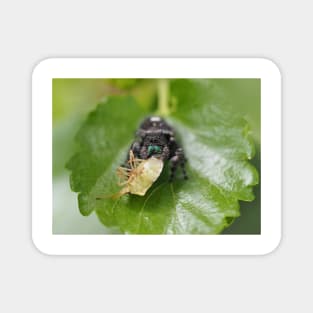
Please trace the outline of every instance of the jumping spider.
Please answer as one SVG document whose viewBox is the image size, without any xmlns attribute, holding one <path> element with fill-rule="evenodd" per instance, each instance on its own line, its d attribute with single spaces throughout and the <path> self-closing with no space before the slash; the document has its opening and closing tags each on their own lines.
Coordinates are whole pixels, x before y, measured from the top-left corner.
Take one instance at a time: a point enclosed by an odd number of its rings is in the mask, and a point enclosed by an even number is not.
<svg viewBox="0 0 313 313">
<path fill-rule="evenodd" d="M 188 179 L 185 168 L 185 163 L 187 160 L 182 149 L 176 141 L 173 128 L 166 123 L 165 120 L 157 116 L 153 116 L 145 119 L 141 124 L 136 132 L 136 138 L 129 150 L 133 151 L 134 156 L 140 159 L 147 159 L 153 156 L 162 160 L 163 162 L 169 159 L 170 165 L 170 176 L 169 181 L 173 180 L 178 166 L 180 166 L 183 173 L 184 179 Z M 129 160 L 129 156 L 125 163 Z"/>
</svg>

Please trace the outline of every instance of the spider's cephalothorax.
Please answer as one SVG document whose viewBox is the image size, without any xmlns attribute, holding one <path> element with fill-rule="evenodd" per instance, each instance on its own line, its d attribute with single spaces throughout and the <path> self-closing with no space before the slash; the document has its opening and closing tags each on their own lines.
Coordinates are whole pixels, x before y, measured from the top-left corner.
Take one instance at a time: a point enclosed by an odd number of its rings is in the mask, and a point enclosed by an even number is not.
<svg viewBox="0 0 313 313">
<path fill-rule="evenodd" d="M 169 160 L 171 173 L 170 176 L 170 181 L 173 180 L 177 167 L 180 166 L 182 170 L 184 178 L 187 179 L 187 175 L 185 169 L 185 165 L 186 159 L 183 150 L 179 145 L 176 140 L 173 128 L 166 123 L 165 120 L 157 116 L 153 116 L 145 119 L 141 124 L 136 133 L 136 140 L 132 144 L 130 148 L 133 152 L 136 158 L 143 159 L 147 159 L 153 156 L 162 160 L 163 161 Z"/>
</svg>

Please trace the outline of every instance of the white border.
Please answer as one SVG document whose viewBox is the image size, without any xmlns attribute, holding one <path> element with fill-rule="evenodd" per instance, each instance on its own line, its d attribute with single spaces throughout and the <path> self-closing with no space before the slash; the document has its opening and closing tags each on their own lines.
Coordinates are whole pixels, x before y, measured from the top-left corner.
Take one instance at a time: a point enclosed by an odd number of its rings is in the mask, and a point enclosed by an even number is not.
<svg viewBox="0 0 313 313">
<path fill-rule="evenodd" d="M 279 244 L 281 236 L 281 76 L 278 67 L 270 60 L 258 58 L 111 58 L 102 59 L 76 58 L 70 59 L 60 58 L 42 60 L 34 69 L 32 79 L 32 194 L 32 237 L 35 245 L 42 253 L 54 255 L 255 255 L 266 254 L 274 250 Z M 262 162 L 261 175 L 262 180 L 261 191 L 261 235 L 100 235 L 52 235 L 52 78 L 138 78 L 261 78 L 261 158 Z"/>
</svg>

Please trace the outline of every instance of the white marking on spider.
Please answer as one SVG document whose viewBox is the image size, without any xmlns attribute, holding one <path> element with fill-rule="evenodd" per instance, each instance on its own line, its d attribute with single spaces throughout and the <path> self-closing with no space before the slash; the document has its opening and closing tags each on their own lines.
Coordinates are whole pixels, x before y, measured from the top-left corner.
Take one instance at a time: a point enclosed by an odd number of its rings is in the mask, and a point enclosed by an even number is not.
<svg viewBox="0 0 313 313">
<path fill-rule="evenodd" d="M 151 117 L 150 120 L 152 122 L 157 122 L 161 121 L 160 117 L 158 117 L 154 116 L 156 117 Z"/>
</svg>

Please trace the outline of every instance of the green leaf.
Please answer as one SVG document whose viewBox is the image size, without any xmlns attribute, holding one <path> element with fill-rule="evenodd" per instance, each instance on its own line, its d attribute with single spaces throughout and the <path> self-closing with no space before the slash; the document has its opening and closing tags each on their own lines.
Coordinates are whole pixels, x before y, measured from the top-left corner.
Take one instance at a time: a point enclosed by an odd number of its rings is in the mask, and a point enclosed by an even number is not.
<svg viewBox="0 0 313 313">
<path fill-rule="evenodd" d="M 166 119 L 175 129 L 188 159 L 187 166 L 188 180 L 183 180 L 179 174 L 173 184 L 168 182 L 169 170 L 167 165 L 158 179 L 144 196 L 126 195 L 117 200 L 109 197 L 120 189 L 117 184 L 116 169 L 124 161 L 138 124 L 147 115 L 131 97 L 111 97 L 99 104 L 96 110 L 91 112 L 76 137 L 80 151 L 67 163 L 67 168 L 71 170 L 71 190 L 78 192 L 79 209 L 83 215 L 89 215 L 92 211 L 96 212 L 101 222 L 107 226 L 118 226 L 122 233 L 139 234 L 218 234 L 240 215 L 239 200 L 250 201 L 254 199 L 252 187 L 258 183 L 258 173 L 248 160 L 254 156 L 254 148 L 247 122 L 241 117 L 236 115 L 224 104 L 223 91 L 219 89 L 217 84 L 209 80 L 173 80 L 170 87 L 171 93 L 172 113 Z M 100 200 L 96 200 L 100 196 L 104 197 Z"/>
</svg>

